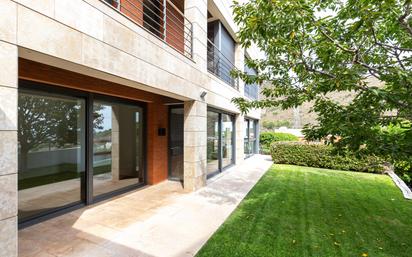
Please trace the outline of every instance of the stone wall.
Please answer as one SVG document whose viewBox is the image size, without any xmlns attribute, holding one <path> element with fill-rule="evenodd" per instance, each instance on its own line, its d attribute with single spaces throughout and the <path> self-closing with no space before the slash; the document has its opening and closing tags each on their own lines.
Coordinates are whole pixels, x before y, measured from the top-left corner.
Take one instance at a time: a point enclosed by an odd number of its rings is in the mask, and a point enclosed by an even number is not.
<svg viewBox="0 0 412 257">
<path fill-rule="evenodd" d="M 5 256 L 12 257 L 17 256 L 17 73 L 18 49 L 16 45 L 16 26 L 17 4 L 10 1 L 0 1 L 0 256 Z"/>
</svg>

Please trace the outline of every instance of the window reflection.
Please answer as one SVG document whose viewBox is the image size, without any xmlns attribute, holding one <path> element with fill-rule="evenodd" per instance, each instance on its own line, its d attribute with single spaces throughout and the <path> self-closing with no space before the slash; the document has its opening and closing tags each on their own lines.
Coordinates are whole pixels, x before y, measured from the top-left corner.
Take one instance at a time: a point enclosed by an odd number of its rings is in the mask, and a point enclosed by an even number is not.
<svg viewBox="0 0 412 257">
<path fill-rule="evenodd" d="M 95 102 L 94 106 L 93 137 L 93 194 L 95 196 L 110 192 L 132 185 L 143 183 L 144 180 L 142 151 L 143 144 L 142 131 L 142 111 L 140 107 L 131 105 L 102 102 Z"/>
<path fill-rule="evenodd" d="M 214 172 L 218 171 L 219 167 L 219 114 L 215 112 L 209 111 L 207 113 L 207 173 L 210 174 L 214 173 Z"/>
<path fill-rule="evenodd" d="M 245 128 L 244 133 L 244 153 L 246 158 L 254 154 L 255 152 L 257 142 L 256 135 L 256 121 L 254 120 L 249 119 L 245 119 L 244 124 Z"/>
<path fill-rule="evenodd" d="M 207 174 L 211 175 L 234 163 L 234 120 L 233 116 L 208 110 L 207 115 Z"/>
<path fill-rule="evenodd" d="M 234 145 L 233 138 L 233 118 L 230 116 L 226 114 L 222 114 L 222 166 L 223 168 L 233 163 L 233 143 Z"/>
<path fill-rule="evenodd" d="M 82 197 L 81 182 L 84 178 L 85 166 L 85 101 L 82 99 L 54 94 L 41 94 L 34 92 L 20 90 L 18 104 L 18 190 L 19 221 L 43 213 L 51 211 L 57 208 L 81 201 Z"/>
</svg>

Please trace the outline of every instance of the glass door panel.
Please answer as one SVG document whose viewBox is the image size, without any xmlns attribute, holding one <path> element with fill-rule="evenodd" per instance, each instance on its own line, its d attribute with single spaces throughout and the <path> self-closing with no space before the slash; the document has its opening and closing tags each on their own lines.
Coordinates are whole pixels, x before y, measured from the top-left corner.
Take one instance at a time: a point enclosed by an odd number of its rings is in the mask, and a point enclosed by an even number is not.
<svg viewBox="0 0 412 257">
<path fill-rule="evenodd" d="M 252 155 L 255 153 L 256 134 L 256 131 L 255 120 L 249 120 L 249 154 Z"/>
<path fill-rule="evenodd" d="M 217 171 L 219 170 L 219 134 L 220 127 L 219 122 L 219 114 L 215 112 L 209 111 L 207 113 L 207 174 L 212 174 Z"/>
<path fill-rule="evenodd" d="M 244 124 L 245 128 L 244 135 L 244 153 L 246 158 L 249 157 L 255 153 L 256 145 L 256 122 L 253 120 L 249 119 L 245 119 Z"/>
<path fill-rule="evenodd" d="M 207 173 L 209 177 L 214 175 L 215 173 L 223 171 L 222 169 L 234 163 L 234 118 L 230 115 L 209 110 L 207 113 Z"/>
<path fill-rule="evenodd" d="M 144 182 L 143 159 L 143 141 L 142 132 L 143 126 L 142 117 L 142 108 L 132 105 L 95 101 L 93 108 L 93 192 L 94 197 L 100 195 Z"/>
<path fill-rule="evenodd" d="M 245 157 L 248 157 L 250 153 L 249 134 L 249 120 L 245 119 L 244 122 L 244 151 Z"/>
<path fill-rule="evenodd" d="M 221 130 L 222 138 L 222 166 L 223 168 L 232 164 L 233 164 L 233 147 L 234 143 L 233 136 L 233 120 L 232 116 L 226 114 L 222 114 L 222 132 Z"/>
<path fill-rule="evenodd" d="M 19 222 L 60 209 L 81 202 L 85 196 L 84 192 L 85 164 L 85 99 L 44 93 L 20 89 L 18 104 L 18 210 Z"/>
<path fill-rule="evenodd" d="M 183 107 L 170 107 L 170 116 L 169 121 L 170 125 L 169 138 L 169 158 L 170 162 L 169 169 L 169 177 L 172 179 L 183 181 L 184 157 L 183 152 L 184 146 L 183 142 L 184 134 L 184 111 Z"/>
</svg>

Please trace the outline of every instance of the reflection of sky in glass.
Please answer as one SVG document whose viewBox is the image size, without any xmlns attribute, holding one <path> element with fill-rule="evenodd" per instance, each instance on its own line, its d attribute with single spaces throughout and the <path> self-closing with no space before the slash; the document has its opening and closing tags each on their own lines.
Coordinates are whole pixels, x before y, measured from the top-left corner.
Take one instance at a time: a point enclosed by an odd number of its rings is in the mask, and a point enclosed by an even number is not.
<svg viewBox="0 0 412 257">
<path fill-rule="evenodd" d="M 232 127 L 232 122 L 231 121 L 229 122 L 223 122 L 223 130 L 231 129 Z"/>
<path fill-rule="evenodd" d="M 112 110 L 111 106 L 106 105 L 102 105 L 103 108 L 98 112 L 101 116 L 102 114 L 103 123 L 101 124 L 102 128 L 103 129 L 96 129 L 98 132 L 108 130 L 112 128 Z"/>
</svg>

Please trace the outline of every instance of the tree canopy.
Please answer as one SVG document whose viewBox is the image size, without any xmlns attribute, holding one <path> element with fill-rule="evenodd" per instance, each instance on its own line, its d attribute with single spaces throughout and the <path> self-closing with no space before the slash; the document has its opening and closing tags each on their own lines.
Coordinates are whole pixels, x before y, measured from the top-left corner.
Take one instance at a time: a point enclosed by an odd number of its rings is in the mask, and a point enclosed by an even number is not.
<svg viewBox="0 0 412 257">
<path fill-rule="evenodd" d="M 265 53 L 265 59 L 247 61 L 247 65 L 257 70 L 259 75 L 252 76 L 239 71 L 233 73 L 248 83 L 267 81 L 271 85 L 262 89 L 263 98 L 254 102 L 243 98 L 237 98 L 233 100 L 244 113 L 251 108 L 265 108 L 278 106 L 285 109 L 298 106 L 305 102 L 313 102 L 313 111 L 318 114 L 317 124 L 304 127 L 304 134 L 309 139 L 325 139 L 338 147 L 356 150 L 362 149 L 377 154 L 399 158 L 410 157 L 412 153 L 412 132 L 411 128 L 412 110 L 412 37 L 411 0 L 256 0 L 243 3 L 234 0 L 234 16 L 239 28 L 238 36 L 243 46 L 247 48 L 254 44 Z M 353 92 L 353 98 L 347 103 L 338 103 L 327 96 L 331 93 L 340 91 Z M 381 83 L 369 83 L 372 79 Z"/>
</svg>

